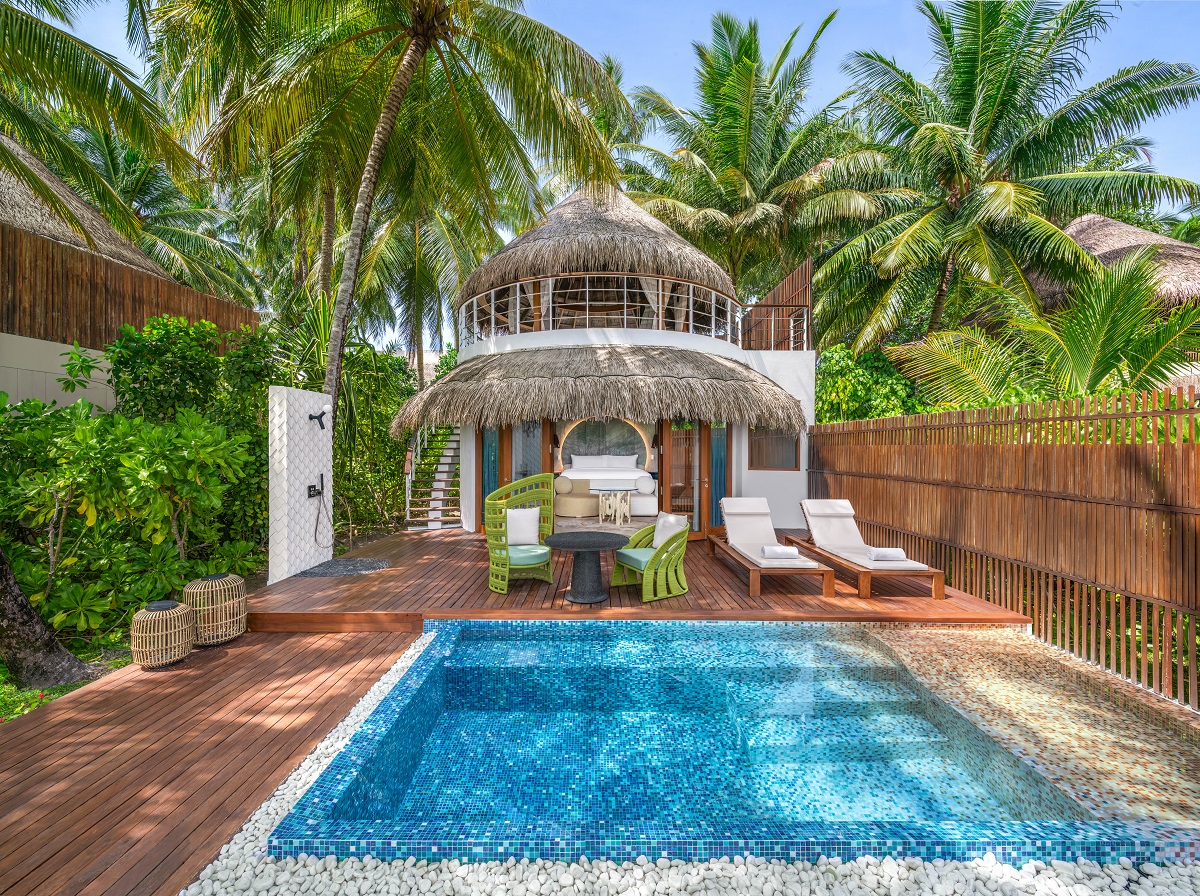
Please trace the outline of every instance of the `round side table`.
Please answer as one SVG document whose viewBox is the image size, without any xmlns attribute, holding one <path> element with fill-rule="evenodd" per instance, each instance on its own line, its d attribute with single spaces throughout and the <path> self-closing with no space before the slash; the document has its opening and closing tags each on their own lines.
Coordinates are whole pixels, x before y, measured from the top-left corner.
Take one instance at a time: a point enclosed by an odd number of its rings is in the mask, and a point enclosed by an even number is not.
<svg viewBox="0 0 1200 896">
<path fill-rule="evenodd" d="M 556 533 L 546 537 L 545 544 L 555 550 L 569 550 L 573 552 L 573 557 L 570 589 L 565 596 L 568 601 L 581 604 L 591 604 L 603 602 L 610 596 L 601 579 L 600 553 L 604 551 L 614 551 L 627 546 L 629 539 L 625 534 L 603 531 L 578 531 Z"/>
</svg>

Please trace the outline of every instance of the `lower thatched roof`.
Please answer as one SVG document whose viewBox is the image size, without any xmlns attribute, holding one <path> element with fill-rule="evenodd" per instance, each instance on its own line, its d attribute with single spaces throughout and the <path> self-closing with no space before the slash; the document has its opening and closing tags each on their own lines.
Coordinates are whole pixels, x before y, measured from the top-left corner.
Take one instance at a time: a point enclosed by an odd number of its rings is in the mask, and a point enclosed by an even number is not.
<svg viewBox="0 0 1200 896">
<path fill-rule="evenodd" d="M 424 425 L 469 425 L 477 428 L 501 427 L 544 418 L 563 420 L 597 417 L 622 418 L 645 422 L 666 419 L 692 419 L 764 426 L 799 433 L 807 426 L 800 402 L 767 377 L 731 359 L 689 350 L 648 346 L 602 345 L 594 346 L 539 348 L 485 355 L 468 360 L 410 400 L 400 410 L 392 426 L 392 434 L 399 439 L 405 431 Z"/>
</svg>

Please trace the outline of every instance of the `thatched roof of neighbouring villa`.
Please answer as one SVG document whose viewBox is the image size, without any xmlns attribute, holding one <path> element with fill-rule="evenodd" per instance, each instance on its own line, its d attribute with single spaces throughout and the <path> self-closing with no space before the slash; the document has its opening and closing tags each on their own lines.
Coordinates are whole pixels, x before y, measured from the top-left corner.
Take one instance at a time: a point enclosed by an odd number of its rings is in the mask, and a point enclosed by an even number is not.
<svg viewBox="0 0 1200 896">
<path fill-rule="evenodd" d="M 173 278 L 138 247 L 118 233 L 98 211 L 86 202 L 22 145 L 0 133 L 0 143 L 26 166 L 36 172 L 72 213 L 91 237 L 92 245 L 49 207 L 24 183 L 0 168 L 0 223 L 88 251 L 168 280 Z"/>
<path fill-rule="evenodd" d="M 706 353 L 658 346 L 596 345 L 567 347 L 544 347 L 483 355 L 468 360 L 410 400 L 400 410 L 392 426 L 392 435 L 400 439 L 405 431 L 424 425 L 469 425 L 478 428 L 507 426 L 539 419 L 567 420 L 597 417 L 620 418 L 646 422 L 667 419 L 695 419 L 764 426 L 799 433 L 807 426 L 800 402 L 768 378 L 737 361 Z"/>
<path fill-rule="evenodd" d="M 470 275 L 459 295 L 456 306 L 479 294 L 524 279 L 579 273 L 637 274 L 691 281 L 732 297 L 735 287 L 727 274 L 716 262 L 635 203 L 621 191 L 614 190 L 595 196 L 579 190 L 553 208 L 543 222 L 517 236 Z"/>
<path fill-rule="evenodd" d="M 1076 219 L 1064 228 L 1064 232 L 1103 264 L 1112 265 L 1133 250 L 1146 246 L 1160 246 L 1155 260 L 1161 266 L 1159 295 L 1169 306 L 1200 299 L 1200 247 L 1096 214 L 1088 214 Z M 1065 294 L 1060 284 L 1035 281 L 1035 287 L 1049 306 L 1057 305 Z"/>
</svg>

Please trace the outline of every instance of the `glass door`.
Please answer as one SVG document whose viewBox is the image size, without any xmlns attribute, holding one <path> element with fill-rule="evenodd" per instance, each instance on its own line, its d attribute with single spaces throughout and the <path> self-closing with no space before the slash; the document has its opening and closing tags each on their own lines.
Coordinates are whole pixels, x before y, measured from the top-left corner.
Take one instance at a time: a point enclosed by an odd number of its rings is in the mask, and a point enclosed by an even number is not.
<svg viewBox="0 0 1200 896">
<path fill-rule="evenodd" d="M 729 472 L 728 463 L 728 428 L 725 423 L 714 423 L 706 425 L 708 450 L 707 467 L 707 504 L 708 515 L 704 525 L 705 531 L 723 534 L 725 527 L 720 505 L 721 499 L 728 495 Z"/>
<path fill-rule="evenodd" d="M 728 429 L 724 423 L 711 424 L 698 421 L 676 421 L 663 424 L 659 441 L 661 451 L 659 480 L 664 511 L 688 517 L 691 525 L 692 538 L 703 538 L 711 531 L 722 531 L 724 526 L 719 503 L 728 493 Z"/>
</svg>

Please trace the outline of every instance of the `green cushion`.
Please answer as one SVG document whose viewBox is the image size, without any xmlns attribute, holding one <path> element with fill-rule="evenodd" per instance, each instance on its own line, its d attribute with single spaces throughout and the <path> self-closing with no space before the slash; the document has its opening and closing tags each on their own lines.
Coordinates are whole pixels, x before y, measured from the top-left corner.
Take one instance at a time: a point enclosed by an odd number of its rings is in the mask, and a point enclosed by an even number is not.
<svg viewBox="0 0 1200 896">
<path fill-rule="evenodd" d="M 550 548 L 543 545 L 511 545 L 508 549 L 508 553 L 510 566 L 519 567 L 537 566 L 549 561 L 551 553 Z"/>
<path fill-rule="evenodd" d="M 643 572 L 655 553 L 655 549 L 648 547 L 644 548 L 626 548 L 618 550 L 615 555 L 618 562 Z"/>
</svg>

